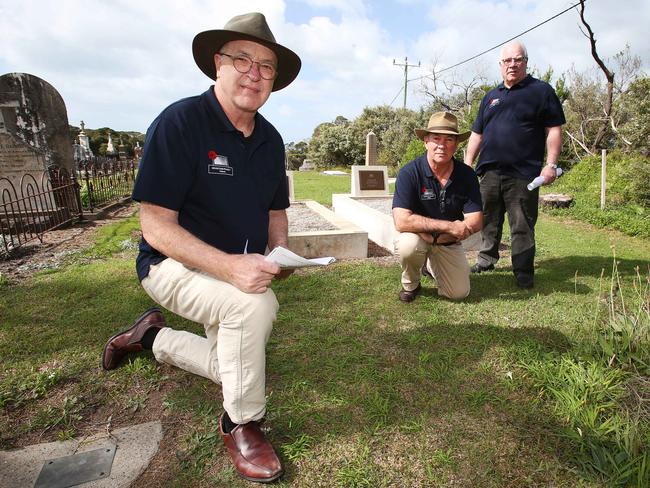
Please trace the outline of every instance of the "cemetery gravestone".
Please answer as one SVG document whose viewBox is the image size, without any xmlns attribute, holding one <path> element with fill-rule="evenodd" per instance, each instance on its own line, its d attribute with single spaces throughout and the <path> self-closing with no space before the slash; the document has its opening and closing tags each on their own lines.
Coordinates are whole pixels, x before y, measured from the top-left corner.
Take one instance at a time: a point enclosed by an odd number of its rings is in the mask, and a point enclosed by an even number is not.
<svg viewBox="0 0 650 488">
<path fill-rule="evenodd" d="M 287 181 L 289 193 L 289 198 L 290 202 L 294 202 L 295 200 L 294 185 L 294 178 L 293 171 L 286 171 Z"/>
<path fill-rule="evenodd" d="M 377 137 L 372 131 L 367 134 L 366 141 L 366 145 L 365 166 L 373 166 L 377 164 Z"/>
<path fill-rule="evenodd" d="M 389 196 L 389 191 L 387 173 L 387 166 L 355 166 L 351 167 L 352 171 L 351 192 L 353 196 Z"/>
<path fill-rule="evenodd" d="M 0 76 L 0 177 L 5 176 L 15 178 L 27 173 L 42 172 L 51 167 L 65 168 L 70 173 L 73 169 L 73 152 L 66 109 L 62 97 L 49 83 L 35 76 L 22 73 L 11 73 Z"/>
<path fill-rule="evenodd" d="M 315 166 L 311 160 L 307 159 L 303 160 L 303 164 L 299 167 L 299 171 L 311 171 L 315 169 Z"/>
</svg>

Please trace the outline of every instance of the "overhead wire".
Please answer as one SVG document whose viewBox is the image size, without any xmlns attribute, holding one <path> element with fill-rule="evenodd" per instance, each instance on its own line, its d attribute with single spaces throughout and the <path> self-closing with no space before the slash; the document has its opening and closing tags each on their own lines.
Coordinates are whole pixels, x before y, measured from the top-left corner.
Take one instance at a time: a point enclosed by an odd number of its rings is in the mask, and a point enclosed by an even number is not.
<svg viewBox="0 0 650 488">
<path fill-rule="evenodd" d="M 389 104 L 389 106 L 392 106 L 393 103 L 402 92 L 404 88 L 405 87 L 401 87 L 397 94 L 395 96 Z"/>
<path fill-rule="evenodd" d="M 462 65 L 498 48 L 519 37 L 539 27 L 564 14 L 577 6 L 582 2 L 577 2 L 564 10 L 526 30 L 498 44 L 471 57 L 457 63 L 453 65 L 434 72 L 433 75 L 439 74 Z M 408 80 L 409 81 L 417 81 L 426 78 L 430 78 L 432 75 L 424 75 L 419 77 Z"/>
</svg>

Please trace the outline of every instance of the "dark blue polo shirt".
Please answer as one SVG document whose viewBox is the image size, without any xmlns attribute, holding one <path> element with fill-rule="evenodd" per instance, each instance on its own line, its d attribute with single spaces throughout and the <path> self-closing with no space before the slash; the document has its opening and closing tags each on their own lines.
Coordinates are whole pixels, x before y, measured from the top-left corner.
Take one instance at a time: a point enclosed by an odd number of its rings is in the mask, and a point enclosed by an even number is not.
<svg viewBox="0 0 650 488">
<path fill-rule="evenodd" d="M 230 123 L 217 100 L 212 87 L 201 95 L 183 99 L 167 107 L 153 122 L 147 132 L 143 154 L 132 195 L 134 200 L 149 202 L 178 212 L 179 224 L 201 240 L 227 253 L 241 254 L 246 246 L 247 253 L 264 253 L 268 239 L 269 210 L 280 210 L 289 207 L 288 190 L 285 169 L 285 154 L 283 141 L 277 130 L 258 113 L 255 117 L 255 129 L 248 139 Z M 140 281 L 148 275 L 150 265 L 156 264 L 166 258 L 142 238 L 136 266 Z"/>
<path fill-rule="evenodd" d="M 508 89 L 502 83 L 486 94 L 480 105 L 478 114 L 472 126 L 472 131 L 482 135 L 479 158 L 476 168 L 477 174 L 482 175 L 485 171 L 495 169 L 501 174 L 521 179 L 529 180 L 539 175 L 544 161 L 546 139 L 545 128 L 562 125 L 566 122 L 561 104 L 553 88 L 547 83 L 529 75 L 519 83 Z"/>
<path fill-rule="evenodd" d="M 435 219 L 451 221 L 464 220 L 464 214 L 482 211 L 482 203 L 478 179 L 473 169 L 466 164 L 453 160 L 454 167 L 445 187 L 441 187 L 440 182 L 433 174 L 425 154 L 409 162 L 399 172 L 396 182 L 392 208 L 402 208 L 410 210 L 416 214 Z"/>
</svg>

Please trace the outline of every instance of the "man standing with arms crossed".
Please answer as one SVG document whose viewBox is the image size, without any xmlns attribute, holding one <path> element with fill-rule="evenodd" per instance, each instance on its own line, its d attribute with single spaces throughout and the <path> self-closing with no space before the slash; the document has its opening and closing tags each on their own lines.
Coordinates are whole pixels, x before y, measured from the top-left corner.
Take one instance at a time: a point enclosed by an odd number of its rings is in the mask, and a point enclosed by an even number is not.
<svg viewBox="0 0 650 488">
<path fill-rule="evenodd" d="M 223 29 L 201 32 L 193 39 L 193 56 L 201 71 L 216 82 L 201 95 L 180 100 L 163 111 L 149 128 L 132 198 L 141 202 L 140 217 L 143 235 L 136 267 L 144 290 L 159 304 L 176 314 L 204 325 L 206 337 L 167 327 L 159 309 L 147 310 L 132 327 L 112 337 L 105 346 L 102 361 L 104 369 L 114 369 L 128 353 L 151 348 L 156 359 L 222 384 L 224 414 L 219 419 L 222 437 L 238 474 L 249 481 L 272 482 L 284 473 L 280 461 L 259 425 L 266 412 L 265 385 L 265 349 L 279 305 L 269 286 L 274 277 L 281 275 L 279 266 L 264 259 L 264 249 L 287 245 L 288 225 L 285 210 L 289 205 L 283 140 L 274 127 L 257 112 L 272 92 L 284 88 L 296 78 L 302 63 L 295 53 L 277 43 L 262 14 L 252 13 L 233 17 Z"/>
<path fill-rule="evenodd" d="M 476 264 L 472 268 L 473 274 L 492 270 L 498 259 L 505 213 L 507 212 L 511 235 L 511 251 L 512 269 L 519 288 L 528 289 L 534 287 L 535 227 L 538 214 L 539 189 L 529 191 L 525 186 L 537 176 L 543 176 L 547 185 L 555 180 L 562 139 L 561 125 L 566 122 L 560 101 L 550 85 L 527 74 L 527 52 L 525 46 L 517 40 L 504 46 L 501 51 L 500 66 L 503 82 L 486 94 L 481 103 L 477 117 L 473 124 L 464 162 L 471 166 L 480 150 L 476 171 L 479 176 L 483 206 L 484 225 L 482 231 L 482 241 Z M 546 164 L 543 163 L 546 148 Z"/>
</svg>

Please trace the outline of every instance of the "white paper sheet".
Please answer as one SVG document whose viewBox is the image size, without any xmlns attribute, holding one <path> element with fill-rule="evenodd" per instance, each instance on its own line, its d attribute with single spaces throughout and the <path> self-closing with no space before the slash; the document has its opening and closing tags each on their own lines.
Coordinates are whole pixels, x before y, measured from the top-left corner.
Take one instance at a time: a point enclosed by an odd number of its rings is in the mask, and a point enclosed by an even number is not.
<svg viewBox="0 0 650 488">
<path fill-rule="evenodd" d="M 337 260 L 333 257 L 325 257 L 308 259 L 300 256 L 285 248 L 279 246 L 272 250 L 265 258 L 267 260 L 276 263 L 282 268 L 295 268 L 311 266 L 322 266 L 329 265 Z"/>
</svg>

